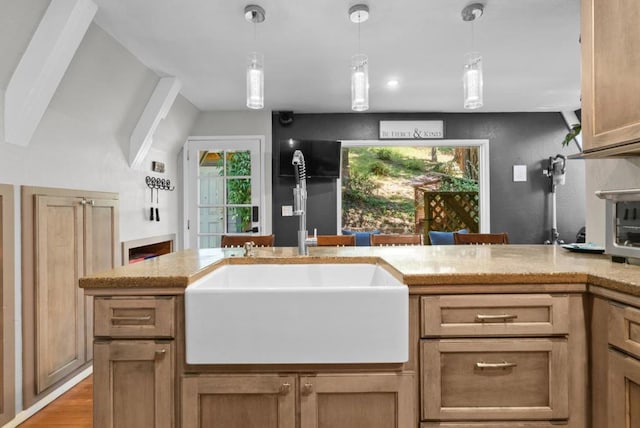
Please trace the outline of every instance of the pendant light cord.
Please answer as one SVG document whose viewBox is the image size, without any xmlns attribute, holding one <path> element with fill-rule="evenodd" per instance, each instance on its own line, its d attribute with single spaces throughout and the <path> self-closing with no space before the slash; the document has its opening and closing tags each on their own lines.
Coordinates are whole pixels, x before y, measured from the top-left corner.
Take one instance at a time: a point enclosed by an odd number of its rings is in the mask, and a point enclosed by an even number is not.
<svg viewBox="0 0 640 428">
<path fill-rule="evenodd" d="M 360 38 L 360 29 L 361 23 L 360 12 L 358 12 L 358 48 L 357 52 L 360 53 L 361 53 Z"/>
<path fill-rule="evenodd" d="M 475 33 L 474 29 L 475 21 L 474 19 L 472 22 L 471 20 L 471 30 L 472 48 L 472 52 L 474 52 L 476 51 L 475 44 Z"/>
</svg>

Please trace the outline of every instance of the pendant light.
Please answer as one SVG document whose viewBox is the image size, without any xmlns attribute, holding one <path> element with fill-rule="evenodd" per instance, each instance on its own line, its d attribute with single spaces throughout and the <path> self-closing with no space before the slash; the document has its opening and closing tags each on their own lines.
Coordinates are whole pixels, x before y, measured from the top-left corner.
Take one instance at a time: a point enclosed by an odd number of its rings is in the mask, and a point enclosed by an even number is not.
<svg viewBox="0 0 640 428">
<path fill-rule="evenodd" d="M 369 87 L 368 64 L 368 56 L 360 52 L 360 24 L 368 20 L 369 16 L 369 7 L 363 4 L 358 4 L 353 6 L 349 10 L 349 15 L 351 22 L 358 24 L 358 53 L 352 57 L 351 66 L 351 91 L 352 111 L 367 111 L 369 107 Z"/>
<path fill-rule="evenodd" d="M 246 104 L 248 108 L 255 109 L 262 109 L 264 106 L 264 59 L 262 54 L 258 52 L 252 52 L 248 54 L 246 69 Z M 265 21 L 265 11 L 262 7 L 255 5 L 247 5 L 244 10 L 246 21 L 254 24 L 254 44 L 256 37 L 256 24 Z"/>
<path fill-rule="evenodd" d="M 481 54 L 475 51 L 474 29 L 473 24 L 475 20 L 483 15 L 484 5 L 476 2 L 465 7 L 462 11 L 462 19 L 466 22 L 471 22 L 472 36 L 472 52 L 465 54 L 465 58 L 463 78 L 464 100 L 464 109 L 477 109 L 483 106 L 483 81 L 482 58 Z"/>
</svg>

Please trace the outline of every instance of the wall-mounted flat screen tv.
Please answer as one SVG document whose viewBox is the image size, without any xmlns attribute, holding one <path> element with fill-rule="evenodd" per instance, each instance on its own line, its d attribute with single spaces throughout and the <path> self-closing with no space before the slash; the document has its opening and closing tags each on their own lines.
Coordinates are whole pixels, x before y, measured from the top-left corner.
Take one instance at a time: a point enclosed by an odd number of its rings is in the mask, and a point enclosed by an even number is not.
<svg viewBox="0 0 640 428">
<path fill-rule="evenodd" d="M 291 139 L 279 141 L 279 176 L 295 176 L 295 171 L 291 162 L 295 150 L 301 150 L 305 158 L 306 170 L 306 174 L 308 178 L 339 178 L 340 174 L 341 145 L 340 141 L 326 140 L 303 140 Z"/>
</svg>

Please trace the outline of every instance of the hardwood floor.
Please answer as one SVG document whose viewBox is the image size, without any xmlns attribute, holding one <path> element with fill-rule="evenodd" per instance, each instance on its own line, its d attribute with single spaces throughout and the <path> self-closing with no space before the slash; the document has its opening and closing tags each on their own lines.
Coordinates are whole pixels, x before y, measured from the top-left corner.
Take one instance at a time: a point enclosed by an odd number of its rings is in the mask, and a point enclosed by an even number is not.
<svg viewBox="0 0 640 428">
<path fill-rule="evenodd" d="M 48 405 L 39 412 L 20 425 L 19 428 L 53 428 L 57 427 L 74 428 L 92 428 L 93 408 L 93 398 L 92 394 L 93 386 L 93 378 L 90 376 L 84 380 Z"/>
</svg>

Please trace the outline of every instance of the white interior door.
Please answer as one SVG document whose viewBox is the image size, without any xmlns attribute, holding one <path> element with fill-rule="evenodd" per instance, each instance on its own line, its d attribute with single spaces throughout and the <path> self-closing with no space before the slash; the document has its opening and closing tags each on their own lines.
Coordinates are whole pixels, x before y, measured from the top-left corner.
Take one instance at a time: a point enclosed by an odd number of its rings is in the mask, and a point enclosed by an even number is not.
<svg viewBox="0 0 640 428">
<path fill-rule="evenodd" d="M 260 234 L 265 224 L 262 220 L 263 214 L 261 159 L 262 144 L 260 138 L 223 138 L 191 141 L 186 144 L 187 156 L 187 218 L 189 241 L 188 248 L 211 248 L 220 247 L 221 236 L 225 234 Z"/>
</svg>

